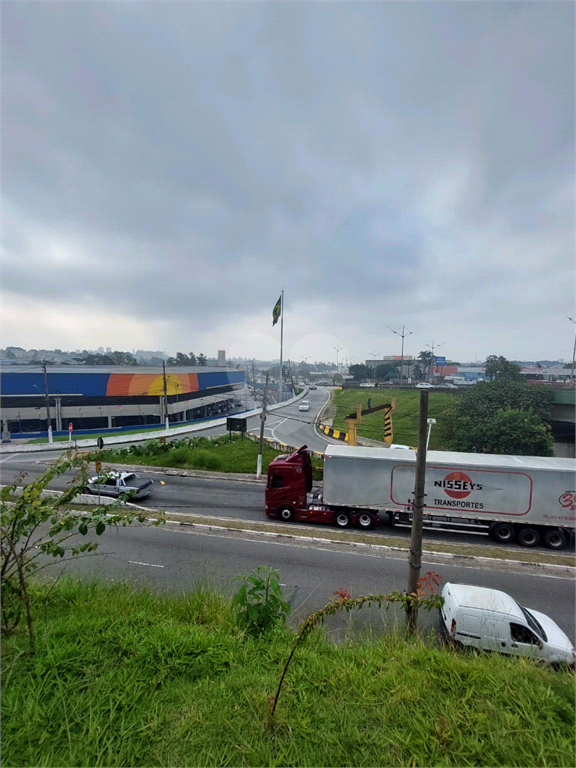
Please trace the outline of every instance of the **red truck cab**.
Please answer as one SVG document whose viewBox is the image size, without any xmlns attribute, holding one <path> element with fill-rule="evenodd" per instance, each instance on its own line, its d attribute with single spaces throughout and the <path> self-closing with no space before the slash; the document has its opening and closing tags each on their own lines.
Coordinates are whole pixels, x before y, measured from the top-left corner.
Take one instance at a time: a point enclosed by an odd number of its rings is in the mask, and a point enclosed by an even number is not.
<svg viewBox="0 0 576 768">
<path fill-rule="evenodd" d="M 375 513 L 346 507 L 334 507 L 324 504 L 319 491 L 314 492 L 312 485 L 312 465 L 306 444 L 289 455 L 280 455 L 269 464 L 267 485 L 265 493 L 266 515 L 272 518 L 278 518 L 286 522 L 295 521 L 334 524 L 338 527 L 345 528 L 354 525 L 364 529 L 372 528 L 378 524 L 378 517 Z"/>
<path fill-rule="evenodd" d="M 312 491 L 312 465 L 306 444 L 289 455 L 281 455 L 277 457 L 268 465 L 268 480 L 265 494 L 266 508 L 266 514 L 270 517 L 278 517 L 286 521 L 296 520 L 296 510 L 307 507 L 307 494 Z"/>
</svg>

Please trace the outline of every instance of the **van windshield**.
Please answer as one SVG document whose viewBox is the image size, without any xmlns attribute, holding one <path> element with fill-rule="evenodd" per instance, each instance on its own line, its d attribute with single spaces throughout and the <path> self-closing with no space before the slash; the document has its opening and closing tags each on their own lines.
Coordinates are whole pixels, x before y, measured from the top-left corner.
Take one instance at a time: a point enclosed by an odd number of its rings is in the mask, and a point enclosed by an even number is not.
<svg viewBox="0 0 576 768">
<path fill-rule="evenodd" d="M 530 628 L 545 642 L 547 642 L 547 638 L 546 634 L 541 625 L 536 619 L 529 611 L 529 610 L 520 605 L 522 611 Z"/>
</svg>

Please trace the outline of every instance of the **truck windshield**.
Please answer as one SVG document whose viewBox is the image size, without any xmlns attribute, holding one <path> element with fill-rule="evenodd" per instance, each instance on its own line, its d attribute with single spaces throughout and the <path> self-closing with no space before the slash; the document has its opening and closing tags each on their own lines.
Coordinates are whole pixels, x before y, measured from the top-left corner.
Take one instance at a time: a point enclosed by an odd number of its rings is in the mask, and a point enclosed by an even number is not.
<svg viewBox="0 0 576 768">
<path fill-rule="evenodd" d="M 520 605 L 522 611 L 530 628 L 545 642 L 547 642 L 547 637 L 545 632 L 540 624 L 537 620 L 529 611 L 529 610 Z"/>
</svg>

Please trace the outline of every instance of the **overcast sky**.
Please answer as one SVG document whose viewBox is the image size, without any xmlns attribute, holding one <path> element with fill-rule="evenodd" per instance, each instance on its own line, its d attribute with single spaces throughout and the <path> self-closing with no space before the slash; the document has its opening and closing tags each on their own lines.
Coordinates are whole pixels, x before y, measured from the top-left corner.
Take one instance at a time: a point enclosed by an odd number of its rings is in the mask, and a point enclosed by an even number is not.
<svg viewBox="0 0 576 768">
<path fill-rule="evenodd" d="M 401 352 L 403 326 L 405 355 L 432 347 L 453 360 L 472 361 L 494 354 L 522 360 L 572 358 L 574 302 L 574 69 L 574 3 L 560 0 L 531 2 L 138 2 L 37 2 L 4 0 L 2 5 L 3 347 L 81 349 L 103 347 L 190 352 L 271 359 L 280 356 L 280 323 L 272 328 L 272 307 L 285 290 L 284 359 L 331 360 L 355 362 Z"/>
</svg>

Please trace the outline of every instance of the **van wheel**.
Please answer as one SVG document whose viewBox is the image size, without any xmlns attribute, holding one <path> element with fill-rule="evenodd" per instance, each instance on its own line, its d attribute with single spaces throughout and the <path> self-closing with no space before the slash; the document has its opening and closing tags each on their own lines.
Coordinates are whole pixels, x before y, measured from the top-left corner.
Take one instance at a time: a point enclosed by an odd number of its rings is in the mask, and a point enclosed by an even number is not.
<svg viewBox="0 0 576 768">
<path fill-rule="evenodd" d="M 551 529 L 546 532 L 544 536 L 544 542 L 547 547 L 551 549 L 558 550 L 564 549 L 567 545 L 566 537 L 562 531 L 558 529 Z"/>
<path fill-rule="evenodd" d="M 520 529 L 517 536 L 518 543 L 525 547 L 533 547 L 540 543 L 540 535 L 539 531 L 535 528 L 529 527 L 525 527 Z"/>
<path fill-rule="evenodd" d="M 290 522 L 294 521 L 295 515 L 293 509 L 289 507 L 282 507 L 278 512 L 278 517 L 282 520 L 286 522 Z"/>
<path fill-rule="evenodd" d="M 490 534 L 493 539 L 501 543 L 509 543 L 514 540 L 515 532 L 513 526 L 507 523 L 498 523 L 490 529 Z"/>
<path fill-rule="evenodd" d="M 335 517 L 334 521 L 336 526 L 340 528 L 347 528 L 351 525 L 351 521 L 350 517 L 348 513 L 338 513 Z"/>
<path fill-rule="evenodd" d="M 365 513 L 361 513 L 357 518 L 356 523 L 358 527 L 365 530 L 374 528 L 375 524 L 375 521 L 372 515 Z"/>
</svg>

